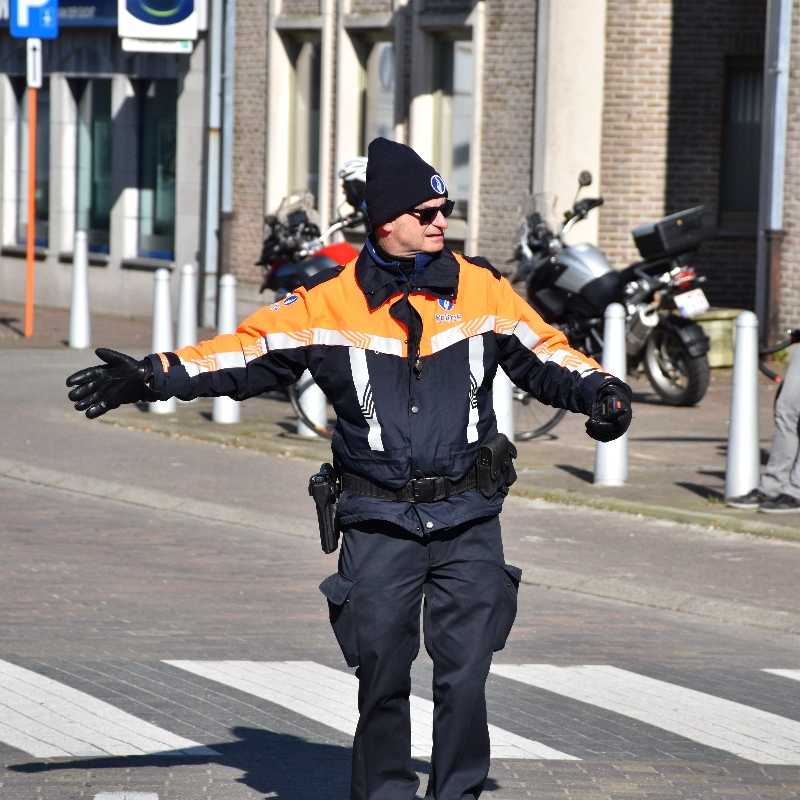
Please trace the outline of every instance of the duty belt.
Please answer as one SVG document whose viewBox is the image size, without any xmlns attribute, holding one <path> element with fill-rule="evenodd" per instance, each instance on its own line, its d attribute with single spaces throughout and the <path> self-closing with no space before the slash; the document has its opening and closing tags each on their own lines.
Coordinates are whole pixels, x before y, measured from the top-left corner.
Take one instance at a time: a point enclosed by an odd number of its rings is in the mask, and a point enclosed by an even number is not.
<svg viewBox="0 0 800 800">
<path fill-rule="evenodd" d="M 347 490 L 359 495 L 384 499 L 414 503 L 426 503 L 439 501 L 478 487 L 476 471 L 474 466 L 463 478 L 457 481 L 452 481 L 443 476 L 413 478 L 404 486 L 396 490 L 390 489 L 361 476 L 346 472 L 341 475 L 341 486 L 343 490 Z"/>
</svg>

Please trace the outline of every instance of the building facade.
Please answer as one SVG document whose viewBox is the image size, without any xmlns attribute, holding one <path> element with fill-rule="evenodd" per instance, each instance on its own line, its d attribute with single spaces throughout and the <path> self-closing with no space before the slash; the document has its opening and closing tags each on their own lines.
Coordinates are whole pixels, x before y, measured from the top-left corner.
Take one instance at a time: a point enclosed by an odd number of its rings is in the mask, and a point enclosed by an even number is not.
<svg viewBox="0 0 800 800">
<path fill-rule="evenodd" d="M 90 255 L 90 289 L 92 310 L 125 314 L 148 313 L 152 303 L 152 270 L 198 260 L 200 250 L 205 112 L 205 41 L 201 38 L 187 55 L 124 53 L 117 35 L 117 5 L 113 0 L 82 2 L 60 1 L 60 35 L 54 40 L 43 40 L 43 84 L 37 97 L 35 213 L 36 269 L 36 303 L 60 308 L 69 305 L 73 242 L 76 229 L 87 230 Z M 24 295 L 28 197 L 28 100 L 25 41 L 8 35 L 8 7 L 0 8 L 0 298 L 19 301 Z"/>
<path fill-rule="evenodd" d="M 205 106 L 206 39 L 199 40 L 192 56 L 133 56 L 121 53 L 112 30 L 75 26 L 45 48 L 49 93 L 48 185 L 37 192 L 37 213 L 48 216 L 38 256 L 43 259 L 41 303 L 67 305 L 71 233 L 77 224 L 93 230 L 92 298 L 95 308 L 146 312 L 150 303 L 148 267 L 165 261 L 178 264 L 199 259 L 204 270 L 233 272 L 239 277 L 241 314 L 261 303 L 259 258 L 265 216 L 292 192 L 312 194 L 324 228 L 343 201 L 336 171 L 379 134 L 410 144 L 444 173 L 457 206 L 448 231 L 452 246 L 484 255 L 504 270 L 513 252 L 522 210 L 532 194 L 546 196 L 559 212 L 571 204 L 580 170 L 589 169 L 606 204 L 571 232 L 571 240 L 597 242 L 619 268 L 637 259 L 630 230 L 676 211 L 701 204 L 714 235 L 693 258 L 714 305 L 768 310 L 772 326 L 798 324 L 800 299 L 800 204 L 792 190 L 800 165 L 800 0 L 478 0 L 224 0 L 225 22 L 235 21 L 233 119 L 230 196 L 219 221 L 219 262 L 205 265 Z M 19 246 L 24 228 L 24 125 L 23 49 L 0 32 L 0 150 L 3 158 L 0 297 L 21 298 Z M 162 122 L 175 118 L 173 170 L 157 165 L 161 134 L 147 123 L 149 113 Z M 762 169 L 782 131 L 781 186 Z M 771 82 L 786 80 L 784 115 L 776 114 Z M 171 243 L 164 238 L 162 212 L 175 216 Z M 111 164 L 107 178 L 94 176 L 88 162 Z M 100 153 L 103 125 L 112 132 L 103 162 Z M 777 36 L 783 42 L 780 54 L 769 44 Z"/>
</svg>

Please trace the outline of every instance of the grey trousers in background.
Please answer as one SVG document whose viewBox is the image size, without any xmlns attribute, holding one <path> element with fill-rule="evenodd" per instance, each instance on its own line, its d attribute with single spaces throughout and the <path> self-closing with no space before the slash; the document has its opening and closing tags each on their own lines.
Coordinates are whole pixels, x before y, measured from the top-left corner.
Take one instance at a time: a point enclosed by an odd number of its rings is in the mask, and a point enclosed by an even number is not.
<svg viewBox="0 0 800 800">
<path fill-rule="evenodd" d="M 800 500 L 800 345 L 793 347 L 787 369 L 776 400 L 774 421 L 775 427 L 768 463 L 762 476 L 760 488 L 767 496 L 786 494 Z"/>
</svg>

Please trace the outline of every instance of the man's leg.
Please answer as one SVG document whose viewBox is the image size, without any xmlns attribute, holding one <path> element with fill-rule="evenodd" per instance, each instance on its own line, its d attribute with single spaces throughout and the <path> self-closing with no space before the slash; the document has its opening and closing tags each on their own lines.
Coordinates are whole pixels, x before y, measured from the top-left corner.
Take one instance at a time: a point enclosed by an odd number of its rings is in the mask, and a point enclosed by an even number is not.
<svg viewBox="0 0 800 800">
<path fill-rule="evenodd" d="M 485 686 L 493 651 L 503 647 L 515 615 L 519 572 L 506 572 L 498 517 L 469 524 L 430 544 L 431 566 L 425 588 L 424 632 L 426 648 L 434 662 L 433 692 L 435 705 L 432 768 L 426 796 L 440 800 L 471 800 L 478 797 L 488 774 L 490 757 L 485 695 Z"/>
<path fill-rule="evenodd" d="M 418 538 L 394 532 L 386 526 L 381 531 L 353 529 L 344 532 L 338 571 L 354 582 L 348 596 L 356 640 L 359 684 L 359 720 L 353 746 L 352 800 L 414 800 L 419 782 L 411 763 L 410 746 L 410 667 L 419 650 L 419 619 L 423 585 L 427 568 L 426 548 Z"/>
<path fill-rule="evenodd" d="M 775 429 L 768 462 L 761 480 L 761 490 L 770 497 L 785 493 L 800 500 L 800 441 L 798 429 L 800 425 L 800 346 L 794 346 L 775 407 Z"/>
</svg>

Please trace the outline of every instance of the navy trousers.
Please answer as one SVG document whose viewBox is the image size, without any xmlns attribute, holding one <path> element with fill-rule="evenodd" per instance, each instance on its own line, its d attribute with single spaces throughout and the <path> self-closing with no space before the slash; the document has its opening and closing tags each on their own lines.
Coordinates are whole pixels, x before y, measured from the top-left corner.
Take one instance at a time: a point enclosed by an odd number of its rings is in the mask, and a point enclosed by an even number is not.
<svg viewBox="0 0 800 800">
<path fill-rule="evenodd" d="M 499 518 L 494 516 L 421 539 L 384 523 L 367 523 L 344 530 L 338 572 L 325 580 L 320 587 L 328 602 L 333 629 L 348 664 L 359 668 L 359 718 L 353 748 L 351 800 L 413 800 L 419 785 L 410 754 L 410 668 L 420 648 L 419 620 L 422 612 L 425 647 L 433 662 L 433 697 L 434 705 L 432 767 L 426 796 L 438 800 L 473 800 L 479 796 L 489 770 L 489 741 L 484 690 L 493 652 L 502 648 L 515 619 L 520 569 L 504 563 Z"/>
</svg>

